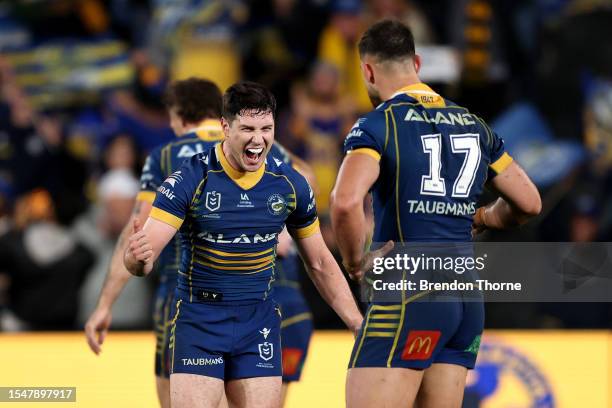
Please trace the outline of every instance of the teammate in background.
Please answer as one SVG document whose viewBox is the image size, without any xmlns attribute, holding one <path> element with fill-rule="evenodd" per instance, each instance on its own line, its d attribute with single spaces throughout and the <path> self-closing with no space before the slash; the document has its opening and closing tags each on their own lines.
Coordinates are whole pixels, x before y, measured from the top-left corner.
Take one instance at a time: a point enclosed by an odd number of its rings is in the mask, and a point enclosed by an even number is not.
<svg viewBox="0 0 612 408">
<path fill-rule="evenodd" d="M 359 44 L 363 77 L 375 109 L 358 120 L 345 142 L 345 156 L 332 197 L 332 222 L 345 267 L 353 279 L 361 279 L 368 266 L 372 253 L 364 253 L 365 240 L 363 201 L 371 188 L 373 194 L 375 225 L 373 241 L 388 243 L 376 252 L 377 257 L 391 249 L 391 242 L 470 242 L 473 227 L 475 233 L 486 228 L 504 228 L 521 224 L 541 211 L 539 192 L 524 172 L 504 150 L 503 141 L 481 119 L 437 94 L 418 79 L 420 60 L 416 54 L 411 30 L 400 23 L 386 20 L 373 25 L 362 37 Z M 474 367 L 484 320 L 483 304 L 479 302 L 435 302 L 403 292 L 402 301 L 395 304 L 370 304 L 360 333 L 355 343 L 347 377 L 347 407 L 412 406 L 416 402 L 419 407 L 461 407 L 467 370 Z M 483 208 L 475 208 L 485 182 L 503 197 Z M 463 213 L 456 208 L 474 208 Z"/>
<path fill-rule="evenodd" d="M 195 154 L 206 150 L 223 139 L 223 131 L 220 123 L 222 99 L 221 92 L 215 84 L 205 79 L 191 78 L 172 83 L 166 93 L 165 102 L 170 118 L 170 126 L 179 139 L 154 149 L 148 156 L 142 171 L 141 182 L 141 190 L 137 197 L 131 221 L 122 231 L 115 248 L 107 276 L 96 308 L 86 323 L 85 330 L 88 343 L 93 352 L 99 354 L 112 320 L 112 306 L 131 276 L 123 264 L 123 257 L 132 228 L 133 219 L 139 219 L 143 224 L 150 212 L 155 193 L 165 179 L 181 166 L 184 160 Z M 180 259 L 180 243 L 178 237 L 170 242 L 160 254 L 156 267 L 159 273 L 159 285 L 155 294 L 154 320 L 156 339 L 155 369 L 157 393 L 162 407 L 170 407 L 168 349 L 170 334 L 170 318 L 173 314 L 176 277 Z"/>
<path fill-rule="evenodd" d="M 363 320 L 342 273 L 325 244 L 319 231 L 314 194 L 304 177 L 280 160 L 266 157 L 274 141 L 274 115 L 276 103 L 272 94 L 260 84 L 246 82 L 233 85 L 225 92 L 222 119 L 225 140 L 208 151 L 192 157 L 164 181 L 157 194 L 150 215 L 142 230 L 137 219 L 123 260 L 126 267 L 135 276 L 148 275 L 161 251 L 179 229 L 182 237 L 182 254 L 176 291 L 178 300 L 172 327 L 171 407 L 216 407 L 225 391 L 230 405 L 240 407 L 279 407 L 281 402 L 280 317 L 271 286 L 273 275 L 277 237 L 285 225 L 295 240 L 308 272 L 323 297 L 339 315 L 351 330 L 357 330 Z"/>
</svg>

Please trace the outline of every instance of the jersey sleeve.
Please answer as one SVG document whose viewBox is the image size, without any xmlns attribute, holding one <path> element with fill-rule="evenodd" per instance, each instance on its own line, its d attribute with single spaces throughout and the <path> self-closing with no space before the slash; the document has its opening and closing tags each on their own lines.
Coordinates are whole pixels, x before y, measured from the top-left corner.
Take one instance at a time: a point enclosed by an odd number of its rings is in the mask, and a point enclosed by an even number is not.
<svg viewBox="0 0 612 408">
<path fill-rule="evenodd" d="M 164 180 L 164 175 L 161 168 L 160 159 L 160 149 L 156 149 L 147 156 L 144 166 L 143 165 L 140 181 L 140 190 L 137 196 L 137 201 L 145 201 L 151 203 L 154 201 L 156 192 Z"/>
<path fill-rule="evenodd" d="M 511 156 L 506 152 L 503 139 L 486 125 L 485 125 L 487 136 L 487 142 L 489 157 L 490 158 L 488 172 L 488 179 L 492 178 L 501 173 L 511 164 L 513 160 Z"/>
<path fill-rule="evenodd" d="M 304 177 L 296 172 L 293 178 L 292 183 L 295 193 L 295 207 L 288 217 L 286 221 L 287 228 L 295 233 L 298 238 L 306 238 L 319 232 L 319 223 L 314 194 L 312 189 Z"/>
<path fill-rule="evenodd" d="M 506 152 L 506 148 L 504 146 L 504 140 L 496 133 L 480 118 L 476 117 L 476 118 L 482 127 L 481 140 L 481 146 L 484 146 L 483 153 L 489 160 L 489 165 L 486 178 L 491 179 L 507 169 L 508 167 L 513 160 L 511 156 Z"/>
<path fill-rule="evenodd" d="M 200 153 L 186 160 L 180 168 L 165 179 L 157 191 L 153 206 L 150 213 L 150 217 L 163 222 L 178 229 L 180 228 L 191 206 L 194 195 L 198 187 L 203 178 L 202 163 L 203 156 Z"/>
<path fill-rule="evenodd" d="M 366 116 L 359 119 L 354 125 L 347 136 L 344 143 L 344 154 L 365 154 L 371 156 L 379 162 L 384 150 L 386 134 L 387 130 L 380 125 L 375 118 Z"/>
</svg>

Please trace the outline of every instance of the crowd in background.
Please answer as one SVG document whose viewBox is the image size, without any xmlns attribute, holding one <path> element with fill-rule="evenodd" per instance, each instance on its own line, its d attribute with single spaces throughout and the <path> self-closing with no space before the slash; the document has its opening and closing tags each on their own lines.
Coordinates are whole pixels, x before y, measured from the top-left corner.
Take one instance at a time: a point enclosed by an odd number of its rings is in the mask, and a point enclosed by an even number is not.
<svg viewBox="0 0 612 408">
<path fill-rule="evenodd" d="M 312 166 L 320 186 L 317 202 L 324 236 L 331 249 L 336 248 L 328 220 L 329 197 L 342 156 L 342 141 L 358 116 L 372 108 L 362 83 L 356 44 L 365 28 L 379 19 L 391 17 L 409 24 L 424 62 L 422 77 L 438 92 L 484 118 L 506 141 L 507 149 L 522 164 L 543 193 L 544 213 L 537 221 L 517 231 L 485 235 L 490 240 L 573 242 L 610 241 L 612 222 L 612 41 L 612 7 L 609 1 L 583 0 L 259 0 L 35 0 L 31 1 L 0 1 L 0 331 L 68 329 L 80 328 L 95 305 L 118 233 L 128 220 L 139 187 L 138 176 L 148 150 L 173 138 L 162 102 L 163 91 L 171 79 L 199 76 L 213 80 L 223 89 L 242 78 L 261 82 L 274 91 L 278 101 L 276 139 Z M 612 327 L 612 308 L 605 304 L 544 304 L 496 305 L 488 310 L 488 327 Z M 155 279 L 132 279 L 115 307 L 113 324 L 120 328 L 147 328 L 150 324 L 150 298 Z M 339 322 L 319 300 L 312 286 L 305 281 L 305 292 L 313 307 L 316 327 L 339 327 Z"/>
</svg>

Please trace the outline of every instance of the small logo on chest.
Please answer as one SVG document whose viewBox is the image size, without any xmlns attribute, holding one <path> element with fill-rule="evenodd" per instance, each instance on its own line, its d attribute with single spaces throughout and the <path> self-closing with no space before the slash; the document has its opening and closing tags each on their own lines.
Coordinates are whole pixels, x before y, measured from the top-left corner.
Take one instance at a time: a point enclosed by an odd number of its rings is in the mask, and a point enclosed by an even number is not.
<svg viewBox="0 0 612 408">
<path fill-rule="evenodd" d="M 240 196 L 240 200 L 237 205 L 238 208 L 253 208 L 254 206 L 247 193 L 241 193 Z"/>
<path fill-rule="evenodd" d="M 287 207 L 286 200 L 279 194 L 272 194 L 267 201 L 267 207 L 269 212 L 273 215 L 280 215 L 284 213 Z"/>
<path fill-rule="evenodd" d="M 213 212 L 219 209 L 221 204 L 221 194 L 215 191 L 211 191 L 206 193 L 205 207 L 210 211 Z"/>
</svg>

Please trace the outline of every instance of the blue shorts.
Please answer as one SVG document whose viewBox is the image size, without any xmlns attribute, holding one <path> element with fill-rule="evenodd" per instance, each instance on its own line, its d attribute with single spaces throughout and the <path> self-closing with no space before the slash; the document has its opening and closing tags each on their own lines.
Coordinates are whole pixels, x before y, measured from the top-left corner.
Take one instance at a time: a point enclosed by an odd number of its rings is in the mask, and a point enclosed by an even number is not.
<svg viewBox="0 0 612 408">
<path fill-rule="evenodd" d="M 155 376 L 168 378 L 170 373 L 170 365 L 169 346 L 170 338 L 171 320 L 174 315 L 174 308 L 175 304 L 174 297 L 174 285 L 170 286 L 166 284 L 161 284 L 156 291 L 153 317 L 154 323 L 154 332 L 156 336 L 155 367 Z"/>
<path fill-rule="evenodd" d="M 348 367 L 393 367 L 417 369 L 426 369 L 434 363 L 445 363 L 463 366 L 470 369 L 474 368 L 484 324 L 484 307 L 482 302 L 474 301 L 464 302 L 459 300 L 451 301 L 436 300 L 431 302 L 426 296 L 419 299 L 398 304 L 371 304 L 368 308 L 361 331 L 355 343 Z"/>
<path fill-rule="evenodd" d="M 170 344 L 172 356 L 171 373 L 186 373 L 212 377 L 227 380 L 256 377 L 282 376 L 280 328 L 281 319 L 279 306 L 272 300 L 256 302 L 231 302 L 189 303 L 188 297 L 183 299 L 179 294 L 172 326 Z"/>
<path fill-rule="evenodd" d="M 281 330 L 282 354 L 283 382 L 299 381 L 304 363 L 306 358 L 313 329 L 312 315 L 308 307 L 305 302 L 295 302 L 287 303 L 280 301 L 282 315 Z"/>
</svg>

